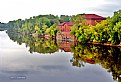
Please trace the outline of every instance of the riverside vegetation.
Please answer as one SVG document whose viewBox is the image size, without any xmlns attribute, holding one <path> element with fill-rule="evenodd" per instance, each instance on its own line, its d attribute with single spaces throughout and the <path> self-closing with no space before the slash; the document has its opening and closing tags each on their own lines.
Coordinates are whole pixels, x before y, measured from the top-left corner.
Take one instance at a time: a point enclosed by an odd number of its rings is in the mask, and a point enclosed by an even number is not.
<svg viewBox="0 0 121 82">
<path fill-rule="evenodd" d="M 7 23 L 8 31 L 12 31 L 19 32 L 22 34 L 27 34 L 35 36 L 40 36 L 49 35 L 51 37 L 55 37 L 57 32 L 60 31 L 57 29 L 57 25 L 60 23 L 64 22 L 68 22 L 70 21 L 74 23 L 74 24 L 71 30 L 71 34 L 74 35 L 79 42 L 85 43 L 89 42 L 98 43 L 104 44 L 104 43 L 108 44 L 121 45 L 121 10 L 114 12 L 114 15 L 111 17 L 107 17 L 107 19 L 103 21 L 102 22 L 97 24 L 96 26 L 86 25 L 86 19 L 84 19 L 83 14 L 80 14 L 71 16 L 65 15 L 61 15 L 60 17 L 56 16 L 49 14 L 51 15 L 42 15 L 31 17 L 28 19 L 23 20 L 19 19 L 18 20 L 10 21 Z"/>
<path fill-rule="evenodd" d="M 95 26 L 87 25 L 86 26 L 84 17 L 79 15 L 75 16 L 74 20 L 73 18 L 74 25 L 71 31 L 71 34 L 74 35 L 75 35 L 76 39 L 81 42 L 84 43 L 89 41 L 92 42 L 105 43 L 112 44 L 116 44 L 120 45 L 119 44 L 121 45 L 121 10 L 118 11 L 113 13 L 115 14 L 111 17 L 109 17 L 105 20 L 104 20 L 100 23 L 99 23 Z"/>
</svg>

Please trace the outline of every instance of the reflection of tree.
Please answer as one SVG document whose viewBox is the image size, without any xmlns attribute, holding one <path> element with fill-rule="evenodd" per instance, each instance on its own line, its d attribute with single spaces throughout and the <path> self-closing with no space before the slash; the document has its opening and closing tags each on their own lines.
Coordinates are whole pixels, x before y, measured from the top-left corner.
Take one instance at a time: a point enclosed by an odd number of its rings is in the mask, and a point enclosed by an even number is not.
<svg viewBox="0 0 121 82">
<path fill-rule="evenodd" d="M 73 57 L 71 60 L 73 66 L 76 66 L 81 67 L 79 66 L 84 64 L 80 64 L 80 61 L 92 64 L 98 63 L 99 64 L 103 67 L 109 71 L 107 72 L 112 72 L 113 79 L 116 80 L 118 79 L 118 82 L 121 82 L 121 76 L 120 78 L 121 74 L 121 48 L 115 47 L 98 46 L 94 45 L 90 45 L 86 44 L 87 45 L 81 45 L 80 43 L 76 43 L 76 46 L 75 46 L 71 48 L 73 52 L 74 52 Z"/>
<path fill-rule="evenodd" d="M 74 66 L 80 67 L 84 67 L 84 65 L 83 61 L 80 60 L 79 57 L 75 57 L 77 58 L 73 58 L 69 61 L 73 63 L 71 64 Z"/>
<path fill-rule="evenodd" d="M 54 40 L 47 40 L 40 38 L 36 38 L 26 35 L 24 35 L 24 36 L 18 33 L 10 31 L 7 31 L 8 35 L 10 38 L 11 39 L 15 42 L 16 42 L 20 45 L 23 43 L 27 44 L 26 45 L 26 47 L 30 47 L 29 52 L 30 50 L 30 53 L 34 52 L 43 53 L 53 53 L 57 51 L 58 50 L 58 46 L 56 45 L 56 41 Z"/>
<path fill-rule="evenodd" d="M 48 40 L 37 38 L 32 37 L 25 35 L 27 36 L 23 36 L 20 34 L 15 34 L 15 32 L 8 32 L 10 31 L 7 32 L 10 38 L 11 39 L 15 42 L 17 42 L 20 46 L 23 43 L 27 44 L 26 45 L 26 47 L 30 47 L 29 52 L 30 50 L 30 53 L 34 52 L 43 53 L 52 53 L 56 52 L 59 48 L 59 47 L 63 49 L 68 48 L 71 52 L 75 53 L 73 54 L 73 58 L 70 61 L 70 63 L 71 61 L 73 66 L 82 67 L 86 64 L 83 63 L 88 63 L 93 64 L 97 63 L 103 67 L 104 68 L 108 70 L 108 72 L 111 72 L 114 80 L 117 80 L 118 78 L 118 82 L 121 82 L 121 48 L 117 47 L 110 47 L 94 45 L 88 45 L 90 44 L 81 45 L 80 43 L 72 44 L 74 43 L 64 42 L 60 42 L 60 44 L 57 40 L 58 46 L 57 45 L 55 40 Z M 70 47 L 71 49 L 71 50 L 69 49 Z"/>
<path fill-rule="evenodd" d="M 34 42 L 33 45 L 29 45 L 30 47 L 30 52 L 34 52 L 43 53 L 53 53 L 57 51 L 58 49 L 57 45 L 55 44 L 55 40 L 51 40 L 39 39 L 39 38 L 31 42 Z"/>
</svg>

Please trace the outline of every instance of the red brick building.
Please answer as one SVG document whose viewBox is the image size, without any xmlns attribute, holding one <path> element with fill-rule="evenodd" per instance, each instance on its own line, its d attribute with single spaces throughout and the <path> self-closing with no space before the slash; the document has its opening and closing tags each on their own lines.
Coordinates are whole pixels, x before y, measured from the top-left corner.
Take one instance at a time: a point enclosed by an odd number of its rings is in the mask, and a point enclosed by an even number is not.
<svg viewBox="0 0 121 82">
<path fill-rule="evenodd" d="M 73 37 L 72 37 L 70 33 L 71 29 L 71 28 L 73 25 L 73 23 L 71 22 L 64 22 L 58 25 L 60 32 L 57 33 L 57 39 L 59 39 L 63 40 L 68 39 L 73 40 L 75 38 Z"/>
<path fill-rule="evenodd" d="M 107 19 L 103 17 L 95 14 L 85 14 L 84 17 L 86 19 L 86 23 L 89 25 L 93 25 L 94 27 L 98 22 L 99 24 L 102 20 L 106 20 Z"/>
<path fill-rule="evenodd" d="M 70 34 L 71 28 L 73 25 L 73 23 L 71 22 L 64 22 L 58 25 L 59 30 L 61 31 L 57 33 L 57 39 L 65 40 L 69 40 L 67 39 L 74 41 L 75 40 L 74 36 L 73 36 Z M 103 17 L 95 14 L 85 14 L 84 17 L 86 19 L 86 23 L 87 25 L 91 25 L 95 26 L 96 24 L 102 22 L 100 21 L 105 20 L 107 19 Z"/>
</svg>

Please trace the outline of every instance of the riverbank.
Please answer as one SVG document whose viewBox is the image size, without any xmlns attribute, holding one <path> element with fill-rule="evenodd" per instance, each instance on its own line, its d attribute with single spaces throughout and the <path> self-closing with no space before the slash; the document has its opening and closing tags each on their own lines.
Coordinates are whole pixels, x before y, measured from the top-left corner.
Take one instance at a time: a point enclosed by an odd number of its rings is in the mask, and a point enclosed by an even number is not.
<svg viewBox="0 0 121 82">
<path fill-rule="evenodd" d="M 121 47 L 120 43 L 119 45 L 110 44 L 104 43 L 92 42 L 86 42 L 89 44 L 99 45 L 103 46 L 116 47 Z"/>
<path fill-rule="evenodd" d="M 35 33 L 27 34 L 23 32 L 17 32 L 15 33 L 20 34 L 24 36 L 25 35 L 31 36 L 35 38 L 41 38 L 50 39 L 54 39 L 62 41 L 67 41 L 67 42 L 71 41 L 74 42 L 72 41 L 77 42 L 84 44 L 89 44 L 102 46 L 117 47 L 121 47 L 121 44 L 117 45 L 105 43 L 93 42 L 90 41 L 86 42 L 83 43 L 75 39 L 74 40 L 68 39 L 62 39 L 58 38 L 55 36 L 51 37 L 48 35 L 47 34 L 43 35 L 39 35 Z"/>
</svg>

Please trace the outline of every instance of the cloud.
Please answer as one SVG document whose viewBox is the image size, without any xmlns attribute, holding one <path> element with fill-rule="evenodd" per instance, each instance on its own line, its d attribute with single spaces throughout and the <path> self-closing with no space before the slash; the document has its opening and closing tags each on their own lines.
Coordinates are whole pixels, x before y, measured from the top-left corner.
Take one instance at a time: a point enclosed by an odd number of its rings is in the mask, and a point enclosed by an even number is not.
<svg viewBox="0 0 121 82">
<path fill-rule="evenodd" d="M 87 9 L 87 11 L 92 12 L 96 12 L 96 13 L 101 15 L 104 16 L 112 16 L 114 14 L 112 13 L 121 9 L 121 4 L 120 6 L 121 0 L 117 1 L 113 0 L 108 1 L 110 0 L 106 0 L 106 3 L 104 4 L 102 4 L 96 7 L 94 7 Z"/>
<path fill-rule="evenodd" d="M 109 4 L 105 5 L 101 5 L 103 6 L 96 9 L 95 7 L 94 10 L 104 12 L 111 12 L 120 8 L 120 5 L 112 4 Z"/>
<path fill-rule="evenodd" d="M 121 0 L 75 0 L 77 1 L 71 0 L 50 0 L 52 1 L 48 0 L 28 0 L 30 1 L 26 0 L 2 0 L 0 4 L 0 10 L 3 12 L 0 12 L 0 22 L 7 22 L 13 20 L 19 19 L 19 18 L 23 19 L 42 14 L 50 14 L 59 15 L 63 14 L 68 15 L 73 15 L 83 13 L 93 13 L 105 16 L 113 15 L 109 13 L 113 13 L 115 11 L 119 10 L 121 7 L 120 5 L 121 1 Z"/>
<path fill-rule="evenodd" d="M 67 72 L 68 68 L 67 66 L 57 65 L 43 65 L 45 66 L 41 66 L 41 68 L 47 71 L 48 71 L 52 70 L 50 71 L 54 70 L 52 71 L 57 70 L 59 71 L 59 70 L 63 71 L 66 70 Z"/>
</svg>

